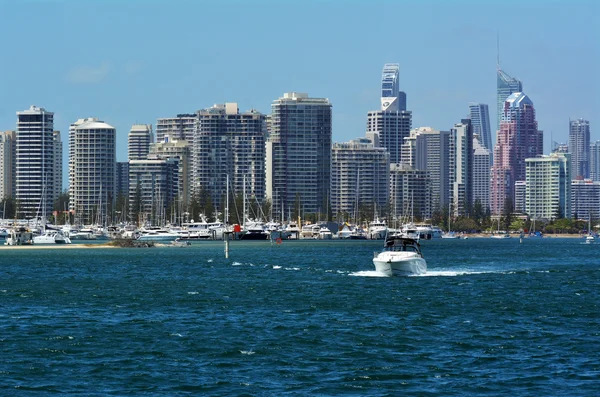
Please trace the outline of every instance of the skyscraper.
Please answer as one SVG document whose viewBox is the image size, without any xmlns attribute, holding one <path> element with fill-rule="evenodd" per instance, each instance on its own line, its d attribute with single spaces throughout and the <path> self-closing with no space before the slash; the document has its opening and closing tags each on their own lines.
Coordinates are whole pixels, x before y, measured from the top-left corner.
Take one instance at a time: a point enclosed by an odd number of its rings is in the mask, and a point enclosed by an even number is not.
<svg viewBox="0 0 600 397">
<path fill-rule="evenodd" d="M 568 146 L 571 157 L 571 177 L 574 179 L 584 179 L 590 177 L 590 134 L 589 121 L 583 119 L 569 120 L 569 141 Z"/>
<path fill-rule="evenodd" d="M 450 176 L 454 216 L 462 216 L 467 214 L 470 209 L 472 204 L 473 174 L 473 134 L 470 119 L 463 119 L 461 122 L 454 125 L 450 132 Z"/>
<path fill-rule="evenodd" d="M 300 210 L 304 213 L 325 213 L 329 207 L 330 195 L 332 134 L 332 106 L 327 98 L 311 98 L 305 93 L 291 92 L 276 100 L 272 104 L 271 130 L 266 146 L 266 196 L 272 201 L 274 213 L 288 213 L 295 209 L 296 204 L 300 205 Z"/>
<path fill-rule="evenodd" d="M 139 160 L 146 159 L 149 152 L 150 145 L 154 140 L 151 125 L 141 124 L 134 124 L 131 129 L 128 135 L 128 160 Z"/>
<path fill-rule="evenodd" d="M 525 210 L 531 219 L 555 219 L 560 216 L 567 218 L 571 218 L 571 195 L 570 154 L 566 153 L 553 153 L 548 156 L 542 156 L 526 159 L 526 195 Z"/>
<path fill-rule="evenodd" d="M 228 174 L 230 184 L 233 189 L 233 194 L 241 194 L 245 191 L 248 197 L 253 196 L 258 200 L 262 202 L 265 192 L 265 115 L 255 110 L 239 113 L 238 103 L 224 103 L 197 112 L 197 122 L 193 138 L 194 144 L 192 151 L 192 172 L 193 180 L 192 189 L 193 195 L 197 196 L 205 189 L 210 195 L 214 204 L 219 208 L 226 195 Z"/>
<path fill-rule="evenodd" d="M 197 119 L 197 114 L 177 114 L 177 116 L 172 118 L 161 118 L 157 119 L 156 130 L 156 142 L 164 142 L 165 136 L 169 136 L 169 139 L 181 141 L 185 140 L 189 143 L 190 147 L 193 147 L 193 138 L 194 130 Z"/>
<path fill-rule="evenodd" d="M 345 212 L 356 215 L 355 211 L 359 206 L 376 207 L 378 215 L 382 215 L 388 204 L 389 190 L 389 153 L 383 148 L 374 146 L 368 139 L 363 138 L 345 143 L 334 143 L 332 149 L 331 190 L 331 210 L 334 215 L 339 212 Z"/>
<path fill-rule="evenodd" d="M 592 222 L 595 224 L 600 216 L 600 181 L 593 181 L 590 179 L 586 179 L 582 180 L 571 180 L 571 218 L 587 220 L 591 218 Z"/>
<path fill-rule="evenodd" d="M 537 124 L 533 103 L 525 93 L 518 92 L 509 96 L 505 102 L 502 114 L 502 120 L 494 151 L 494 164 L 491 170 L 491 185 L 490 204 L 492 215 L 501 215 L 505 207 L 505 201 L 509 198 L 514 206 L 514 186 L 516 181 L 525 180 L 525 159 L 535 157 L 543 153 L 543 133 L 537 129 Z"/>
<path fill-rule="evenodd" d="M 116 196 L 115 192 L 116 140 L 116 131 L 114 127 L 95 118 L 81 119 L 71 125 L 69 143 L 74 145 L 68 149 L 71 157 L 69 161 L 71 183 L 69 188 L 70 196 L 70 209 L 75 211 L 75 219 L 86 224 L 97 222 L 103 223 L 107 215 L 107 209 L 111 208 Z"/>
<path fill-rule="evenodd" d="M 13 184 L 15 171 L 14 166 L 15 140 L 15 131 L 6 131 L 4 132 L 0 132 L 0 201 L 8 197 L 12 197 L 14 193 L 13 189 L 14 183 Z"/>
<path fill-rule="evenodd" d="M 590 178 L 594 181 L 600 181 L 600 141 L 595 141 L 590 144 Z"/>
<path fill-rule="evenodd" d="M 59 194 L 62 187 L 62 144 L 60 138 L 60 132 L 53 130 L 53 113 L 32 105 L 28 110 L 17 112 L 17 118 L 15 164 L 16 169 L 15 192 L 15 197 L 19 204 L 18 209 L 18 216 L 22 218 L 32 218 L 37 215 L 41 217 L 51 215 L 54 203 Z"/>
<path fill-rule="evenodd" d="M 490 125 L 488 104 L 479 103 L 469 103 L 469 118 L 470 118 L 473 131 L 473 135 L 478 135 L 481 145 L 492 152 L 494 143 L 493 144 Z M 491 160 L 490 165 L 491 167 Z"/>
<path fill-rule="evenodd" d="M 409 137 L 412 123 L 412 113 L 406 110 L 406 94 L 399 90 L 399 64 L 385 64 L 382 75 L 381 110 L 368 112 L 366 136 L 375 144 L 384 147 L 390 152 L 390 163 L 398 163 L 402 162 L 401 147 L 404 142 L 404 138 Z"/>
<path fill-rule="evenodd" d="M 487 149 L 481 143 L 478 135 L 474 134 L 473 143 L 473 203 L 480 201 L 483 211 L 485 211 L 489 208 L 490 196 L 490 166 L 491 150 Z"/>
<path fill-rule="evenodd" d="M 503 71 L 498 64 L 497 71 L 497 130 L 500 129 L 500 123 L 501 123 L 505 100 L 512 94 L 518 92 L 522 92 L 523 90 L 522 82 L 519 80 L 510 76 Z"/>
</svg>

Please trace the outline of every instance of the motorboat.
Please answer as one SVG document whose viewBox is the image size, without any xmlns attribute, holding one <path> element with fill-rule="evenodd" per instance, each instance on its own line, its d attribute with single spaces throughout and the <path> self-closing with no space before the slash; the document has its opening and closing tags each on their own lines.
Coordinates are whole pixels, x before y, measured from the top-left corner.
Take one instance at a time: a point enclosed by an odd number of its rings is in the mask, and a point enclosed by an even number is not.
<svg viewBox="0 0 600 397">
<path fill-rule="evenodd" d="M 427 264 L 421 252 L 418 241 L 410 238 L 394 236 L 388 236 L 385 241 L 383 251 L 374 255 L 373 262 L 377 271 L 389 276 L 396 275 L 416 275 L 425 273 L 427 270 Z"/>
<path fill-rule="evenodd" d="M 509 234 L 505 232 L 498 232 L 500 233 L 495 233 L 490 236 L 491 238 L 500 239 L 504 239 L 511 238 L 510 234 Z"/>
<path fill-rule="evenodd" d="M 371 239 L 385 239 L 388 229 L 385 221 L 375 217 L 375 220 L 369 224 L 368 233 L 368 237 Z"/>
<path fill-rule="evenodd" d="M 442 239 L 459 239 L 460 237 L 460 235 L 455 233 L 456 232 L 446 232 L 448 233 L 443 233 L 441 236 Z"/>
<path fill-rule="evenodd" d="M 40 235 L 33 235 L 33 244 L 37 245 L 42 244 L 71 244 L 70 238 L 65 235 L 61 230 L 47 229 Z"/>
<path fill-rule="evenodd" d="M 9 246 L 16 245 L 29 245 L 33 244 L 33 233 L 28 229 L 24 227 L 19 227 L 17 228 L 9 229 L 8 232 L 8 236 L 7 236 L 4 244 Z"/>
<path fill-rule="evenodd" d="M 321 224 L 320 227 L 318 234 L 318 238 L 322 240 L 328 240 L 333 238 L 333 235 L 329 228 L 324 224 Z"/>
<path fill-rule="evenodd" d="M 269 240 L 269 235 L 268 231 L 264 228 L 264 223 L 260 221 L 247 221 L 244 226 L 244 230 L 240 237 L 240 240 Z"/>
<path fill-rule="evenodd" d="M 166 229 L 158 228 L 144 228 L 140 230 L 140 234 L 136 241 L 145 242 L 170 242 L 174 241 L 178 238 L 180 238 L 180 234 L 172 232 Z"/>
</svg>

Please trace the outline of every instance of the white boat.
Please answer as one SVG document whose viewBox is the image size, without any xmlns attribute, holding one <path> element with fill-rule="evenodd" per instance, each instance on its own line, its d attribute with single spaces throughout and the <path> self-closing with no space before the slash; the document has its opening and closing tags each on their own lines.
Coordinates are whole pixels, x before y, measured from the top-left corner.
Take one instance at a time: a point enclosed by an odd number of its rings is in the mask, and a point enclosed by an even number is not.
<svg viewBox="0 0 600 397">
<path fill-rule="evenodd" d="M 82 228 L 77 231 L 71 232 L 70 237 L 73 240 L 93 240 L 97 239 L 97 237 L 93 229 L 89 228 Z"/>
<path fill-rule="evenodd" d="M 595 239 L 591 227 L 591 216 L 588 216 L 588 234 L 586 237 L 586 241 L 585 239 L 586 244 L 590 244 L 594 243 Z"/>
<path fill-rule="evenodd" d="M 385 239 L 387 234 L 388 230 L 385 220 L 380 220 L 379 218 L 375 218 L 375 220 L 369 224 L 368 235 L 369 239 Z"/>
<path fill-rule="evenodd" d="M 71 244 L 71 240 L 61 231 L 63 230 L 46 229 L 41 235 L 33 236 L 33 244 L 37 245 L 44 244 Z"/>
<path fill-rule="evenodd" d="M 373 262 L 377 271 L 389 276 L 394 275 L 416 275 L 425 273 L 427 270 L 427 264 L 421 252 L 419 243 L 415 239 L 393 236 L 388 236 L 385 241 L 383 251 L 374 255 Z"/>
<path fill-rule="evenodd" d="M 147 242 L 169 242 L 174 241 L 181 236 L 177 233 L 170 232 L 169 230 L 158 228 L 145 228 L 140 230 L 140 234 L 136 241 Z"/>
<path fill-rule="evenodd" d="M 446 233 L 443 233 L 441 236 L 441 238 L 446 239 L 459 239 L 460 237 L 460 235 L 459 235 L 454 232 L 450 232 Z"/>
<path fill-rule="evenodd" d="M 321 224 L 320 227 L 318 234 L 318 238 L 322 240 L 328 240 L 333 238 L 333 235 L 329 228 L 324 224 Z"/>
<path fill-rule="evenodd" d="M 8 232 L 8 236 L 7 236 L 4 244 L 9 246 L 16 245 L 29 245 L 33 244 L 33 233 L 28 229 L 24 227 L 19 227 L 17 228 L 9 229 Z"/>
</svg>

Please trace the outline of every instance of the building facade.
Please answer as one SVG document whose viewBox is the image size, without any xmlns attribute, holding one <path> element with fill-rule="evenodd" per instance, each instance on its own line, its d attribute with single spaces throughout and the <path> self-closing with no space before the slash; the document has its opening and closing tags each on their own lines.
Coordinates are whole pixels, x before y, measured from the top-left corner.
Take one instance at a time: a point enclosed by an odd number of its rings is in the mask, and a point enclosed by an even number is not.
<svg viewBox="0 0 600 397">
<path fill-rule="evenodd" d="M 17 208 L 18 212 L 17 216 L 21 218 L 46 217 L 52 214 L 54 203 L 60 193 L 62 186 L 62 144 L 60 138 L 60 132 L 53 130 L 53 113 L 32 105 L 28 110 L 17 112 L 17 124 L 15 144 L 15 197 L 18 203 Z"/>
<path fill-rule="evenodd" d="M 571 174 L 574 179 L 585 179 L 590 177 L 590 130 L 589 121 L 583 119 L 569 120 L 569 141 L 568 146 L 571 157 Z"/>
<path fill-rule="evenodd" d="M 127 198 L 129 194 L 129 162 L 127 161 L 125 162 L 116 162 L 116 172 L 115 189 L 115 193 L 116 197 L 122 196 Z"/>
<path fill-rule="evenodd" d="M 479 136 L 480 145 L 492 152 L 494 143 L 493 143 L 490 125 L 489 112 L 488 105 L 480 103 L 469 103 L 469 116 L 474 134 Z M 492 164 L 492 158 L 490 155 L 490 167 Z"/>
<path fill-rule="evenodd" d="M 377 111 L 369 111 L 367 117 L 367 136 L 374 142 L 378 142 L 379 146 L 386 148 L 390 154 L 390 163 L 396 163 L 403 162 L 401 151 L 402 144 L 404 143 L 404 139 L 409 137 L 412 123 L 412 112 L 408 111 L 382 110 Z"/>
<path fill-rule="evenodd" d="M 500 130 L 500 125 L 504 111 L 505 102 L 508 97 L 513 94 L 519 92 L 523 92 L 523 86 L 521 81 L 517 79 L 510 76 L 501 69 L 498 64 L 497 71 L 497 130 Z"/>
<path fill-rule="evenodd" d="M 178 194 L 177 188 L 179 185 L 178 179 L 179 167 L 177 160 L 172 158 L 166 159 L 151 158 L 142 160 L 129 160 L 129 214 L 132 222 L 140 224 L 163 225 L 169 220 L 169 214 L 167 214 L 167 208 L 177 198 Z"/>
<path fill-rule="evenodd" d="M 390 164 L 390 210 L 392 222 L 387 223 L 396 228 L 400 228 L 403 223 L 421 220 L 430 219 L 432 214 L 431 197 L 432 188 L 430 184 L 430 179 L 427 171 L 415 169 L 405 164 Z"/>
<path fill-rule="evenodd" d="M 356 219 L 358 210 L 365 207 L 373 207 L 375 212 L 381 216 L 386 210 L 388 206 L 389 188 L 389 154 L 384 148 L 376 147 L 367 139 L 362 138 L 345 143 L 334 143 L 332 147 L 331 192 L 331 212 L 335 214 L 344 212 L 352 215 Z"/>
<path fill-rule="evenodd" d="M 194 133 L 192 155 L 192 173 L 193 177 L 192 194 L 198 196 L 204 190 L 208 192 L 217 208 L 221 207 L 225 199 L 227 188 L 227 179 L 229 175 L 230 190 L 236 195 L 246 192 L 247 197 L 252 196 L 262 203 L 265 193 L 265 137 L 266 133 L 265 116 L 254 109 L 240 114 L 237 103 L 224 103 L 197 112 L 197 122 Z"/>
<path fill-rule="evenodd" d="M 271 126 L 270 136 L 266 144 L 266 195 L 272 202 L 274 213 L 290 213 L 298 202 L 303 213 L 325 213 L 330 206 L 331 158 L 332 136 L 332 106 L 327 98 L 311 98 L 305 93 L 291 92 L 274 101 L 272 105 Z"/>
<path fill-rule="evenodd" d="M 600 217 L 600 181 L 594 181 L 590 179 L 586 179 L 582 180 L 571 180 L 571 218 L 585 220 L 591 219 L 596 223 Z"/>
<path fill-rule="evenodd" d="M 15 131 L 6 131 L 4 132 L 0 132 L 0 201 L 14 196 L 14 181 L 15 169 L 14 165 L 15 155 Z"/>
<path fill-rule="evenodd" d="M 480 203 L 484 211 L 489 210 L 490 196 L 490 165 L 491 151 L 483 146 L 481 143 L 478 135 L 474 135 L 473 142 L 473 203 Z"/>
<path fill-rule="evenodd" d="M 177 114 L 177 116 L 172 118 L 161 118 L 157 119 L 156 130 L 156 142 L 164 142 L 167 135 L 172 140 L 183 141 L 187 141 L 190 146 L 190 148 L 193 147 L 193 138 L 195 127 L 197 120 L 197 114 L 191 113 L 193 114 Z"/>
<path fill-rule="evenodd" d="M 600 141 L 595 141 L 590 144 L 590 178 L 594 181 L 600 181 Z"/>
<path fill-rule="evenodd" d="M 173 158 L 177 160 L 178 166 L 178 185 L 177 189 L 179 194 L 177 200 L 181 208 L 185 208 L 190 202 L 191 197 L 189 189 L 191 185 L 191 160 L 189 143 L 185 140 L 177 140 L 173 139 L 168 135 L 163 135 L 163 141 L 154 143 L 150 145 L 150 152 L 149 156 L 161 159 L 168 159 Z"/>
<path fill-rule="evenodd" d="M 571 216 L 571 195 L 570 154 L 554 153 L 547 156 L 542 156 L 526 159 L 526 198 L 525 211 L 531 219 L 540 219 L 549 220 Z"/>
<path fill-rule="evenodd" d="M 533 103 L 525 93 L 518 92 L 511 95 L 506 100 L 502 115 L 502 120 L 494 151 L 494 163 L 491 169 L 491 184 L 490 205 L 492 215 L 501 215 L 504 210 L 506 200 L 510 200 L 514 207 L 514 185 L 517 180 L 525 180 L 525 159 L 540 156 L 543 152 L 543 133 L 538 130 Z"/>
<path fill-rule="evenodd" d="M 70 127 L 69 142 L 73 146 L 69 148 L 70 184 L 69 188 L 70 198 L 70 209 L 75 212 L 75 220 L 85 224 L 95 223 L 104 224 L 115 200 L 116 132 L 114 127 L 95 118 L 89 118 L 82 122 L 78 121 Z"/>
<path fill-rule="evenodd" d="M 473 203 L 473 132 L 470 119 L 463 119 L 461 122 L 454 125 L 450 132 L 450 170 L 449 178 L 451 182 L 451 199 L 455 217 L 468 215 Z"/>
<path fill-rule="evenodd" d="M 154 141 L 152 130 L 152 126 L 148 124 L 134 124 L 131 129 L 128 135 L 128 160 L 141 160 L 146 159 L 149 153 L 150 144 Z"/>
</svg>

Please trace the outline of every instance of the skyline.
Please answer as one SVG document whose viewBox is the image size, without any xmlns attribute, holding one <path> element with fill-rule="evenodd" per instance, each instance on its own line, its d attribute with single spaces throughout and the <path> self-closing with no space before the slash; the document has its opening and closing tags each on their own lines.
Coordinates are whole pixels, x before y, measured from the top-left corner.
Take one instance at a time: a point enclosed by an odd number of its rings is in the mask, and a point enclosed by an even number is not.
<svg viewBox="0 0 600 397">
<path fill-rule="evenodd" d="M 338 2 L 303 1 L 302 6 L 274 1 L 209 3 L 185 1 L 144 3 L 129 1 L 124 3 L 92 1 L 82 4 L 66 1 L 0 2 L 0 12 L 7 16 L 4 26 L 14 40 L 4 40 L 4 51 L 9 55 L 3 64 L 0 103 L 0 130 L 16 129 L 16 113 L 35 105 L 55 113 L 54 126 L 63 136 L 63 174 L 68 173 L 66 136 L 70 124 L 81 118 L 96 117 L 117 128 L 117 161 L 127 160 L 127 134 L 133 124 L 152 124 L 155 131 L 157 119 L 195 111 L 226 102 L 237 102 L 241 112 L 252 108 L 269 115 L 272 102 L 287 92 L 306 92 L 312 97 L 328 98 L 333 106 L 333 142 L 345 142 L 365 136 L 367 113 L 380 108 L 381 71 L 384 63 L 399 63 L 399 88 L 407 94 L 407 109 L 413 113 L 413 128 L 427 126 L 446 131 L 468 115 L 470 101 L 489 104 L 491 125 L 495 125 L 497 36 L 500 40 L 500 67 L 523 82 L 524 93 L 534 101 L 539 128 L 544 131 L 544 154 L 550 151 L 551 141 L 568 142 L 569 118 L 590 120 L 591 142 L 600 139 L 596 126 L 599 103 L 598 99 L 597 62 L 599 35 L 594 25 L 599 6 L 591 1 L 541 3 L 497 2 L 486 5 L 462 0 L 448 4 L 437 1 L 413 2 L 351 2 L 340 7 Z M 502 17 L 512 5 L 528 16 L 526 25 L 517 29 L 502 22 Z M 555 29 L 566 21 L 573 21 L 564 30 Z"/>
</svg>

